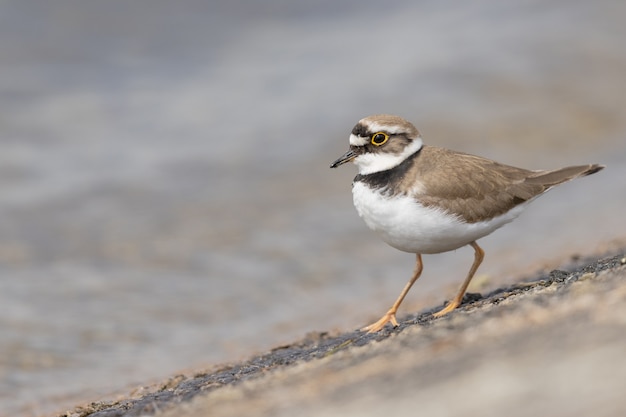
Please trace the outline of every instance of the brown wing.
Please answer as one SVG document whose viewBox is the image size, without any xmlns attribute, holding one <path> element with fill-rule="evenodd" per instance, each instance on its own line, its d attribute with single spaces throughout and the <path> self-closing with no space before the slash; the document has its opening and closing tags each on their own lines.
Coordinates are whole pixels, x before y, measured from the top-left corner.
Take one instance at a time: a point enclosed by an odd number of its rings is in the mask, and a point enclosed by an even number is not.
<svg viewBox="0 0 626 417">
<path fill-rule="evenodd" d="M 468 222 L 472 223 L 503 214 L 512 208 L 529 200 L 543 193 L 553 186 L 577 177 L 591 174 L 603 168 L 597 165 L 589 165 L 564 168 L 552 171 L 533 171 L 501 164 L 488 159 L 435 147 L 425 146 L 415 164 L 415 180 L 421 181 L 425 191 L 418 196 L 423 204 L 441 206 L 447 211 L 458 215 Z"/>
</svg>

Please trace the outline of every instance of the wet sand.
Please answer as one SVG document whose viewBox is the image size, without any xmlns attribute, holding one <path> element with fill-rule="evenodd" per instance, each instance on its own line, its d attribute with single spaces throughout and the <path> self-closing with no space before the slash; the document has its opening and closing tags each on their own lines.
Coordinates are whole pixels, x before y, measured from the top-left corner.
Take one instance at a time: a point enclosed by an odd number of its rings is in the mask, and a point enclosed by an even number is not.
<svg viewBox="0 0 626 417">
<path fill-rule="evenodd" d="M 328 416 L 332 415 L 379 416 L 385 413 L 402 416 L 418 412 L 431 416 L 463 415 L 472 416 L 523 416 L 538 412 L 555 416 L 618 416 L 626 411 L 623 386 L 626 375 L 623 348 L 626 342 L 626 252 L 622 250 L 617 254 L 596 260 L 580 259 L 570 263 L 569 270 L 555 270 L 486 294 L 469 293 L 461 307 L 443 318 L 434 319 L 432 315 L 439 307 L 404 317 L 397 328 L 388 327 L 376 334 L 365 334 L 359 331 L 336 334 L 326 332 L 310 334 L 298 341 L 281 346 L 247 360 L 188 375 L 177 375 L 157 385 L 136 390 L 132 395 L 82 406 L 62 415 L 74 417 L 102 417 L 150 415 L 178 417 L 203 415 L 220 416 Z"/>
</svg>

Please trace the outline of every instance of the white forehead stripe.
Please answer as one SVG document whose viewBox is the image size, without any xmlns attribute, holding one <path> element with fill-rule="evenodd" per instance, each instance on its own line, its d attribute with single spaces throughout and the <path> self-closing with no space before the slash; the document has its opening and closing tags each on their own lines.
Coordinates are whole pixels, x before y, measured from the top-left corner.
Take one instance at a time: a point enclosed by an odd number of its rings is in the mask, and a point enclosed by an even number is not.
<svg viewBox="0 0 626 417">
<path fill-rule="evenodd" d="M 369 144 L 369 139 L 370 138 L 366 137 L 357 136 L 351 133 L 349 141 L 350 145 L 355 146 L 365 146 L 368 142 Z"/>
<path fill-rule="evenodd" d="M 385 132 L 392 135 L 400 133 L 407 133 L 407 128 L 399 125 L 394 125 L 380 124 L 376 122 L 364 121 L 359 122 L 367 125 L 369 131 L 373 133 L 380 132 Z"/>
</svg>

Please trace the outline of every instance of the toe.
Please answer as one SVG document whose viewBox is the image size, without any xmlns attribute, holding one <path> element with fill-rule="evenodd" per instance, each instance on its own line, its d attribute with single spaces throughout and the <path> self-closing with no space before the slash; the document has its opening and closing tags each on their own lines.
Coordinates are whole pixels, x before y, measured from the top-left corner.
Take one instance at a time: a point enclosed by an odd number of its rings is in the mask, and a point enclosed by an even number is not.
<svg viewBox="0 0 626 417">
<path fill-rule="evenodd" d="M 395 313 L 387 313 L 377 321 L 361 329 L 363 331 L 370 333 L 374 333 L 379 331 L 383 329 L 387 323 L 391 322 L 394 327 L 398 327 L 398 323 L 395 316 Z"/>
</svg>

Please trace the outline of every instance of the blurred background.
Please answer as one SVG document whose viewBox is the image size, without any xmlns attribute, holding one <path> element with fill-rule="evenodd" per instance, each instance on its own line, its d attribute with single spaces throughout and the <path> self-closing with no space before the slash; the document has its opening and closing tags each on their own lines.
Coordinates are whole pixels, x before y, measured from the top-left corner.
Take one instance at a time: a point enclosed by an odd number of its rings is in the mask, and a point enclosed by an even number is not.
<svg viewBox="0 0 626 417">
<path fill-rule="evenodd" d="M 609 166 L 602 173 L 564 185 L 535 202 L 517 221 L 481 241 L 487 255 L 477 279 L 490 289 L 567 261 L 571 254 L 592 254 L 625 237 L 626 173 L 626 3 L 622 1 L 385 1 L 221 1 L 109 0 L 105 2 L 6 0 L 0 3 L 0 392 L 0 415 L 44 415 L 183 372 L 245 357 L 313 331 L 354 329 L 377 319 L 394 300 L 412 272 L 414 257 L 388 247 L 367 229 L 352 206 L 350 183 L 357 170 L 351 165 L 332 171 L 327 166 L 347 149 L 349 132 L 359 119 L 373 113 L 394 113 L 414 121 L 427 143 L 469 152 L 532 169 L 596 162 Z M 425 272 L 405 302 L 400 315 L 439 305 L 453 295 L 473 260 L 471 248 L 425 258 Z"/>
</svg>

